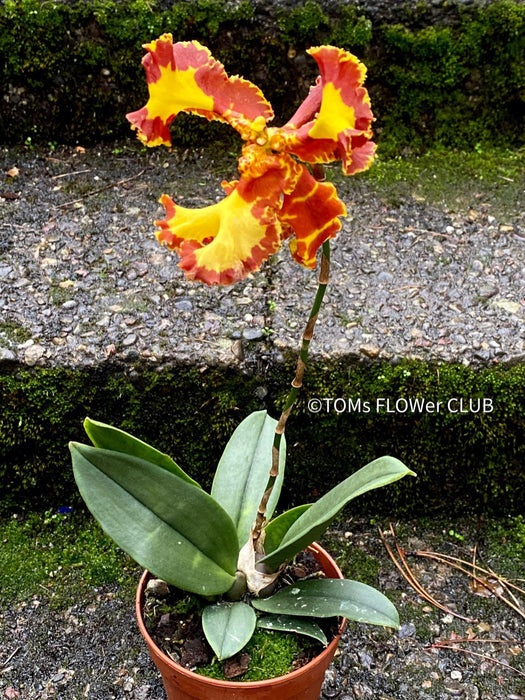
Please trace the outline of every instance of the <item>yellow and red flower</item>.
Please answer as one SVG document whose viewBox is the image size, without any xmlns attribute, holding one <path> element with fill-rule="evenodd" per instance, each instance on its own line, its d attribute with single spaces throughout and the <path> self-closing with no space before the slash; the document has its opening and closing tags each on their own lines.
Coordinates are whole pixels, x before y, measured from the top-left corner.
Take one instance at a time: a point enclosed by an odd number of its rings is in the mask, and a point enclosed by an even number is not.
<svg viewBox="0 0 525 700">
<path fill-rule="evenodd" d="M 368 168 L 374 158 L 375 146 L 371 140 L 372 114 L 368 94 L 363 85 L 367 69 L 351 53 L 331 46 L 322 46 L 308 50 L 319 66 L 319 77 L 295 115 L 282 127 L 269 127 L 274 112 L 259 89 L 249 81 L 226 73 L 223 66 L 211 56 L 210 52 L 196 41 L 173 43 L 170 33 L 145 46 L 148 52 L 143 60 L 149 91 L 149 100 L 143 108 L 126 116 L 147 146 L 170 145 L 169 123 L 182 111 L 225 122 L 237 130 L 245 142 L 239 162 L 239 180 L 222 184 L 227 195 L 220 202 L 200 209 L 187 209 L 176 204 L 166 194 L 160 199 L 166 210 L 166 219 L 156 222 L 158 239 L 180 255 L 180 266 L 188 277 L 210 284 L 228 285 L 237 282 L 259 267 L 288 238 L 294 260 L 309 268 L 315 267 L 317 249 L 341 228 L 340 218 L 346 211 L 332 184 L 320 182 L 311 175 L 307 166 L 341 160 L 344 173 L 348 175 Z"/>
</svg>

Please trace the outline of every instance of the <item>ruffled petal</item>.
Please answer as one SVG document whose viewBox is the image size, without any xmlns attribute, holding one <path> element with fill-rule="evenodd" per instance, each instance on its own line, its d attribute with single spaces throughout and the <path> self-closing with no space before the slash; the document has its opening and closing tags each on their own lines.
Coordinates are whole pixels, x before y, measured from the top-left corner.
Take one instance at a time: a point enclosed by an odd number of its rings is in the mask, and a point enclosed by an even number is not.
<svg viewBox="0 0 525 700">
<path fill-rule="evenodd" d="M 259 269 L 262 263 L 281 246 L 282 228 L 277 215 L 281 206 L 281 192 L 282 176 L 274 169 L 270 169 L 258 179 L 245 175 L 237 182 L 224 184 L 228 196 L 215 205 L 193 210 L 178 206 L 165 194 L 161 200 L 166 209 L 166 219 L 155 223 L 161 228 L 157 235 L 160 241 L 176 251 L 181 258 L 179 264 L 188 278 L 202 281 L 208 284 L 230 285 L 243 279 L 248 273 Z"/>
<path fill-rule="evenodd" d="M 282 208 L 279 216 L 281 223 L 293 230 L 295 237 L 290 240 L 290 249 L 294 259 L 305 267 L 312 268 L 316 267 L 316 254 L 319 248 L 325 241 L 334 236 L 341 227 L 340 216 L 346 215 L 345 205 L 339 200 L 335 187 L 330 183 L 322 183 L 314 179 L 303 165 L 302 172 L 293 192 L 284 196 Z"/>
<path fill-rule="evenodd" d="M 228 76 L 222 64 L 213 58 L 209 50 L 196 41 L 173 43 L 171 34 L 163 34 L 160 38 L 144 46 L 148 52 L 143 60 L 149 92 L 149 100 L 143 108 L 126 116 L 138 132 L 138 136 L 146 145 L 153 146 L 161 144 L 170 145 L 171 141 L 168 126 L 175 116 L 182 111 L 198 114 L 210 120 L 220 120 L 228 123 L 238 130 L 244 138 L 248 138 L 255 121 L 259 130 L 273 115 L 273 110 L 259 89 L 249 81 L 236 76 Z"/>
<path fill-rule="evenodd" d="M 293 116 L 287 123 L 285 128 L 297 129 L 306 124 L 311 127 L 310 122 L 313 121 L 321 106 L 323 91 L 323 86 L 321 83 L 321 76 L 318 76 L 316 84 L 310 88 L 308 96 L 303 101 Z"/>
<path fill-rule="evenodd" d="M 280 131 L 286 143 L 286 149 L 305 162 L 318 163 L 341 160 L 345 174 L 350 174 L 365 169 L 372 163 L 375 146 L 369 141 L 372 135 L 371 124 L 373 118 L 368 93 L 363 84 L 366 74 L 366 68 L 357 58 L 347 51 L 330 46 L 322 46 L 308 50 L 319 65 L 320 75 L 316 84 L 290 121 Z"/>
</svg>

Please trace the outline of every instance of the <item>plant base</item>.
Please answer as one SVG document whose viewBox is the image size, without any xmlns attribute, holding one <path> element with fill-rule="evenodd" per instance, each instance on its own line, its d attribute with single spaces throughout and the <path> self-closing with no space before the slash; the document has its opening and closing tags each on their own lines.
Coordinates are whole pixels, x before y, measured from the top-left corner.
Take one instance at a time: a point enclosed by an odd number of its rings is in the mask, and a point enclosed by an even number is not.
<svg viewBox="0 0 525 700">
<path fill-rule="evenodd" d="M 136 602 L 136 614 L 139 628 L 146 642 L 151 657 L 162 677 L 168 700 L 277 700 L 318 700 L 325 673 L 334 656 L 340 637 L 345 625 L 345 620 L 341 623 L 338 634 L 324 650 L 311 661 L 293 672 L 270 680 L 250 682 L 238 682 L 217 680 L 197 674 L 178 664 L 160 650 L 149 634 L 144 624 L 142 613 L 146 584 L 150 574 L 146 570 L 142 576 L 137 589 Z M 320 564 L 326 576 L 330 578 L 344 578 L 336 563 L 324 549 L 314 542 L 309 549 Z"/>
</svg>

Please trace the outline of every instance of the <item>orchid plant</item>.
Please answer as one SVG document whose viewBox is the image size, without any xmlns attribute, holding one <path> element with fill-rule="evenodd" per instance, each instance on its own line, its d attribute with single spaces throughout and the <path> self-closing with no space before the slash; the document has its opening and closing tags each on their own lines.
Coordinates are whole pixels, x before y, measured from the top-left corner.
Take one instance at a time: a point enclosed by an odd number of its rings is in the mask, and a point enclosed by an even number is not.
<svg viewBox="0 0 525 700">
<path fill-rule="evenodd" d="M 169 123 L 182 111 L 229 123 L 244 140 L 237 181 L 222 183 L 227 195 L 218 203 L 199 209 L 187 209 L 162 196 L 167 218 L 157 222 L 159 241 L 177 253 L 187 278 L 210 284 L 233 285 L 255 270 L 287 240 L 294 260 L 308 268 L 315 268 L 318 250 L 322 249 L 318 291 L 303 336 L 296 375 L 279 421 L 260 411 L 251 414 L 238 426 L 223 452 L 209 495 L 167 455 L 116 428 L 87 418 L 84 426 L 93 446 L 70 443 L 75 477 L 81 494 L 94 516 L 117 544 L 154 575 L 183 590 L 208 598 L 202 619 L 204 633 L 219 660 L 235 655 L 249 641 L 256 626 L 311 635 L 326 645 L 327 639 L 315 618 L 343 616 L 354 620 L 396 628 L 400 622 L 394 606 L 382 593 L 357 581 L 311 578 L 273 590 L 287 563 L 324 533 L 335 516 L 354 497 L 414 473 L 393 457 L 381 457 L 355 472 L 313 504 L 300 505 L 273 518 L 283 481 L 286 454 L 285 425 L 300 389 L 314 327 L 328 281 L 330 256 L 329 241 L 339 229 L 346 210 L 333 185 L 322 181 L 322 164 L 339 160 L 346 175 L 369 168 L 374 156 L 371 127 L 373 118 L 368 94 L 363 85 L 366 69 L 351 53 L 329 45 L 310 49 L 321 74 L 294 116 L 283 127 L 269 127 L 274 112 L 260 90 L 246 79 L 228 76 L 223 66 L 198 41 L 173 43 L 169 33 L 148 44 L 144 61 L 150 98 L 143 108 L 126 116 L 146 146 L 170 145 Z"/>
</svg>

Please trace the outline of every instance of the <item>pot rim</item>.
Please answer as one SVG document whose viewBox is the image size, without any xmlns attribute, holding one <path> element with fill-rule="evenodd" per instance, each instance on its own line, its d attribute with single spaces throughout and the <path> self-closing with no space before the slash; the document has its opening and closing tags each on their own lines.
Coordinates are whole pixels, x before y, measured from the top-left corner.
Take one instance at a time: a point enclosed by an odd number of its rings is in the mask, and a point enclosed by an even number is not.
<svg viewBox="0 0 525 700">
<path fill-rule="evenodd" d="M 226 681 L 212 678 L 194 672 L 176 662 L 157 646 L 147 630 L 144 623 L 142 613 L 142 607 L 146 582 L 151 573 L 146 569 L 141 576 L 137 589 L 135 603 L 135 611 L 138 625 L 141 633 L 150 649 L 154 648 L 161 660 L 175 671 L 191 679 L 200 681 L 224 688 L 233 689 L 256 687 L 270 687 L 283 682 L 288 682 L 304 673 L 315 666 L 322 663 L 329 654 L 334 654 L 346 625 L 346 618 L 342 618 L 337 634 L 327 646 L 313 659 L 299 668 L 284 675 L 260 681 Z M 343 575 L 336 563 L 327 551 L 315 541 L 305 549 L 321 556 L 337 571 L 338 575 L 333 577 L 343 579 Z"/>
</svg>

